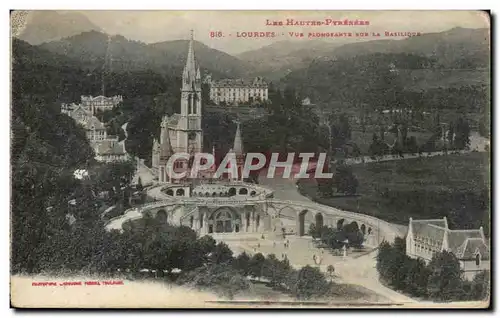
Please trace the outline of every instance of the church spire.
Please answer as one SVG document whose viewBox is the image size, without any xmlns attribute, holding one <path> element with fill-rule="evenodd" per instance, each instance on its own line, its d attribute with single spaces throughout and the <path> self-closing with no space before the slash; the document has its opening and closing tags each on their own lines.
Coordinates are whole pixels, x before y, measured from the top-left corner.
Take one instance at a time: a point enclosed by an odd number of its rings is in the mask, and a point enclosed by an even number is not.
<svg viewBox="0 0 500 318">
<path fill-rule="evenodd" d="M 239 120 L 237 123 L 237 127 L 235 136 L 233 148 L 232 148 L 235 154 L 240 155 L 244 154 L 243 153 L 243 147 L 241 135 L 240 126 Z"/>
<path fill-rule="evenodd" d="M 196 82 L 198 70 L 197 70 L 196 66 L 194 50 L 193 46 L 194 42 L 194 32 L 195 31 L 191 30 L 191 35 L 189 43 L 187 59 L 186 60 L 186 64 L 183 71 L 183 84 L 187 91 L 192 89 Z"/>
</svg>

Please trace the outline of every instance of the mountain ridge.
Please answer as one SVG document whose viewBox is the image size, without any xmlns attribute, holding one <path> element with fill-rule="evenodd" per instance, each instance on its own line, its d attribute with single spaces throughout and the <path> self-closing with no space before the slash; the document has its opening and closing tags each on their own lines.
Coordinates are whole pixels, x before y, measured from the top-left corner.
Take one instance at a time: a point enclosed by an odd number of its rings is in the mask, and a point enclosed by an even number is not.
<svg viewBox="0 0 500 318">
<path fill-rule="evenodd" d="M 174 73 L 180 75 L 184 66 L 188 48 L 189 40 L 182 40 L 166 41 L 149 44 L 144 43 L 140 41 L 130 40 L 120 35 L 111 36 L 103 32 L 89 31 L 55 41 L 41 44 L 40 47 L 46 50 L 80 60 L 90 68 L 102 68 L 105 64 L 113 69 L 122 71 L 153 70 L 162 74 Z M 250 73 L 251 66 L 235 57 L 221 51 L 211 48 L 199 41 L 194 41 L 195 55 L 202 71 L 213 73 L 215 78 L 220 77 L 243 77 Z M 108 60 L 104 61 L 107 55 Z"/>
</svg>

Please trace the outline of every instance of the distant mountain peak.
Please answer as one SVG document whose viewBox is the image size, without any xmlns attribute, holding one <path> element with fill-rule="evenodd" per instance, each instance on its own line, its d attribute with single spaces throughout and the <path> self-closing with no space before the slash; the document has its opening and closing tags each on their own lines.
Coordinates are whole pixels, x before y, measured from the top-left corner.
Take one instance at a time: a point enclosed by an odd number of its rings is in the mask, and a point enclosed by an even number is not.
<svg viewBox="0 0 500 318">
<path fill-rule="evenodd" d="M 92 23 L 86 16 L 80 13 L 72 11 L 63 11 L 42 10 L 38 11 L 30 11 L 26 20 L 26 25 L 19 35 L 17 37 L 33 45 L 37 45 L 46 42 L 54 41 L 63 38 L 72 36 L 87 31 L 102 31 L 101 28 Z"/>
</svg>

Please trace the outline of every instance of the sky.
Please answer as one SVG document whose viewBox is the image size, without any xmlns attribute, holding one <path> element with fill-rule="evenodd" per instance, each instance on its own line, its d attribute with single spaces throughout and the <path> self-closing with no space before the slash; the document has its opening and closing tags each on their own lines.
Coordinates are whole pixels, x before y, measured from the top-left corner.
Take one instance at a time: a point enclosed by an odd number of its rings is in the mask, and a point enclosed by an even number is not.
<svg viewBox="0 0 500 318">
<path fill-rule="evenodd" d="M 262 47 L 276 41 L 293 39 L 288 36 L 288 32 L 309 32 L 313 31 L 324 32 L 364 31 L 373 32 L 441 32 L 455 27 L 474 28 L 489 28 L 489 20 L 486 14 L 475 11 L 81 11 L 94 23 L 108 33 L 120 34 L 130 39 L 143 41 L 149 43 L 170 40 L 189 38 L 190 29 L 194 30 L 195 38 L 213 48 L 233 54 Z M 266 26 L 266 20 L 284 20 L 288 18 L 299 20 L 323 20 L 327 19 L 338 20 L 362 20 L 370 22 L 370 26 L 311 26 L 307 27 L 297 26 Z M 286 37 L 270 38 L 237 38 L 235 32 L 257 32 L 277 31 L 286 33 Z M 210 38 L 209 31 L 221 31 L 224 37 Z M 307 39 L 298 40 L 307 42 Z M 323 39 L 332 41 L 336 39 Z"/>
</svg>

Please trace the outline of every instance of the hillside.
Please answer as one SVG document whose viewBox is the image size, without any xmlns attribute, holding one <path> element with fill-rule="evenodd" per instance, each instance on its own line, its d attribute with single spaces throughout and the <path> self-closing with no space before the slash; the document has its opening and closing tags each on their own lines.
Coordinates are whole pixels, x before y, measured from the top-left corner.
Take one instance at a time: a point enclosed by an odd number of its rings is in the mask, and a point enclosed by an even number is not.
<svg viewBox="0 0 500 318">
<path fill-rule="evenodd" d="M 201 68 L 215 73 L 214 76 L 233 77 L 245 77 L 252 68 L 250 64 L 238 58 L 221 51 L 209 47 L 201 42 L 195 41 L 194 46 L 195 56 Z M 177 65 L 184 66 L 189 40 L 177 40 L 175 41 L 167 41 L 150 44 L 147 46 L 161 52 L 164 60 Z"/>
<path fill-rule="evenodd" d="M 66 12 L 46 10 L 41 11 L 33 11 L 29 12 L 25 27 L 17 37 L 33 45 L 37 45 L 46 42 L 58 40 L 62 38 L 72 36 L 84 32 L 93 30 L 100 31 L 101 29 L 90 21 L 86 16 L 80 13 L 66 11 Z"/>
<path fill-rule="evenodd" d="M 411 37 L 403 40 L 379 40 L 347 44 L 337 48 L 332 53 L 335 58 L 343 58 L 366 54 L 381 53 L 408 53 L 430 57 L 436 59 L 440 65 L 446 68 L 466 68 L 485 67 L 489 66 L 490 54 L 490 35 L 488 29 L 477 29 L 455 28 L 444 32 L 424 34 L 420 36 Z"/>
<path fill-rule="evenodd" d="M 330 104 L 341 102 L 342 107 L 349 108 L 356 104 L 367 104 L 372 108 L 387 107 L 392 104 L 405 105 L 427 109 L 438 108 L 460 109 L 474 111 L 485 109 L 488 99 L 487 88 L 490 84 L 489 60 L 490 56 L 489 35 L 487 29 L 473 29 L 455 28 L 445 32 L 426 34 L 401 40 L 382 40 L 347 44 L 334 49 L 330 59 L 316 59 L 307 66 L 292 72 L 281 80 L 281 86 L 291 85 L 297 87 L 304 95 L 312 98 L 314 102 Z"/>
<path fill-rule="evenodd" d="M 281 86 L 294 86 L 305 96 L 309 96 L 316 103 L 322 105 L 329 105 L 340 111 L 348 111 L 369 106 L 366 110 L 385 109 L 393 107 L 406 107 L 423 110 L 430 112 L 434 109 L 447 109 L 455 111 L 481 112 L 486 109 L 489 99 L 489 71 L 482 69 L 446 69 L 438 67 L 439 62 L 434 59 L 419 55 L 403 53 L 377 53 L 366 55 L 359 55 L 354 57 L 328 61 L 314 61 L 306 68 L 292 72 L 281 81 Z"/>
<path fill-rule="evenodd" d="M 272 80 L 277 80 L 294 70 L 306 67 L 313 60 L 324 55 L 330 54 L 332 50 L 342 44 L 342 42 L 331 43 L 319 40 L 308 40 L 304 41 L 279 41 L 258 49 L 244 52 L 236 56 L 253 66 L 257 75 L 263 76 Z"/>
<path fill-rule="evenodd" d="M 94 69 L 102 69 L 107 53 L 111 63 L 107 64 L 116 72 L 125 71 L 139 71 L 152 70 L 160 74 L 176 74 L 180 76 L 184 65 L 188 47 L 188 41 L 173 41 L 150 44 L 129 40 L 120 35 L 112 36 L 96 31 L 91 31 L 40 45 L 43 49 L 70 57 L 78 60 L 89 68 Z M 244 76 L 247 71 L 247 65 L 233 56 L 211 48 L 199 42 L 195 42 L 195 54 L 202 70 L 213 73 L 215 77 L 237 77 Z"/>
</svg>

